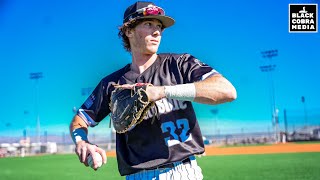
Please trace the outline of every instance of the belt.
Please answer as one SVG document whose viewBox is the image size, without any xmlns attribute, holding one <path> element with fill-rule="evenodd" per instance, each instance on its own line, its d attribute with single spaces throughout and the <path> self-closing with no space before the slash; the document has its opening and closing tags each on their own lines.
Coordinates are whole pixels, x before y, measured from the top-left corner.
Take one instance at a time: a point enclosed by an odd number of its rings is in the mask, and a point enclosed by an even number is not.
<svg viewBox="0 0 320 180">
<path fill-rule="evenodd" d="M 156 167 L 159 168 L 173 168 L 177 165 L 174 164 L 180 163 L 184 164 L 191 163 L 191 162 L 190 158 L 187 158 L 181 161 L 179 161 L 172 163 L 166 164 Z"/>
</svg>

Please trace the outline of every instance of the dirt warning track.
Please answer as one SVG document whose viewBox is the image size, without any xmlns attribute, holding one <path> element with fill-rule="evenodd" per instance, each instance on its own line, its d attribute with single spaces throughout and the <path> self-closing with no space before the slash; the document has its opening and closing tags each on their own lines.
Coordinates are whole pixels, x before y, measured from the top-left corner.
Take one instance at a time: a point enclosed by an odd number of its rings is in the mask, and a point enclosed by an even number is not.
<svg viewBox="0 0 320 180">
<path fill-rule="evenodd" d="M 320 152 L 320 144 L 301 144 L 291 143 L 288 143 L 284 144 L 275 144 L 271 145 L 251 146 L 231 147 L 222 147 L 206 146 L 205 151 L 206 151 L 206 155 L 225 155 L 246 154 L 261 154 L 282 153 L 288 153 L 309 152 Z"/>
</svg>

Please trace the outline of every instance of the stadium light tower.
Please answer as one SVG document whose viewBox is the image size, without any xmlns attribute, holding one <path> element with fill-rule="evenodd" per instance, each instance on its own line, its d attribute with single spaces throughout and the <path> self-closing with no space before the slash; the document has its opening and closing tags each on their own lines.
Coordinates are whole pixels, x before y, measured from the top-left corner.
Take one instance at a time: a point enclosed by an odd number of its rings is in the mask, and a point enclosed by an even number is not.
<svg viewBox="0 0 320 180">
<path fill-rule="evenodd" d="M 301 102 L 303 103 L 304 109 L 304 113 L 305 125 L 307 128 L 308 124 L 307 111 L 305 100 L 305 97 L 303 96 L 301 98 Z"/>
<path fill-rule="evenodd" d="M 36 92 L 35 109 L 37 116 L 37 126 L 36 130 L 37 138 L 37 144 L 38 142 L 40 146 L 40 124 L 39 107 L 39 79 L 44 77 L 42 72 L 37 72 L 35 73 L 30 73 L 30 77 L 28 77 L 32 80 L 35 80 L 36 84 Z"/>
<path fill-rule="evenodd" d="M 276 66 L 272 61 L 272 58 L 278 56 L 278 50 L 276 49 L 274 50 L 272 50 L 262 51 L 261 54 L 263 58 L 267 59 L 267 61 L 264 65 L 260 66 L 260 68 L 261 72 L 265 72 L 269 74 L 270 88 L 271 103 L 272 119 L 272 126 L 274 130 L 274 132 L 275 138 L 278 143 L 279 139 L 279 129 L 278 114 L 279 110 L 276 107 L 275 93 L 275 89 L 273 79 L 273 71 L 275 70 Z"/>
<path fill-rule="evenodd" d="M 218 129 L 218 124 L 217 120 L 218 122 L 217 115 L 219 111 L 218 109 L 211 109 L 211 112 L 214 116 L 215 117 L 214 122 L 214 130 L 217 137 L 218 137 L 219 134 Z"/>
</svg>

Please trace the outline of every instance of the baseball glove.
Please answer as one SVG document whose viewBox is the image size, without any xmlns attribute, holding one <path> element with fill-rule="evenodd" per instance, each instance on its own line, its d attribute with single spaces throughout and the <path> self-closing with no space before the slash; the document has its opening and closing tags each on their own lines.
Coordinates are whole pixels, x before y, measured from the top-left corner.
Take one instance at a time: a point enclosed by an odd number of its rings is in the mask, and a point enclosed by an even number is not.
<svg viewBox="0 0 320 180">
<path fill-rule="evenodd" d="M 110 105 L 111 115 L 111 120 L 115 129 L 117 133 L 124 133 L 134 128 L 138 124 L 143 121 L 144 117 L 149 109 L 154 105 L 154 102 L 150 102 L 145 89 L 149 86 L 153 86 L 150 84 L 138 83 L 133 86 L 133 89 L 127 89 L 120 87 L 115 86 L 115 90 L 112 92 L 111 97 Z"/>
</svg>

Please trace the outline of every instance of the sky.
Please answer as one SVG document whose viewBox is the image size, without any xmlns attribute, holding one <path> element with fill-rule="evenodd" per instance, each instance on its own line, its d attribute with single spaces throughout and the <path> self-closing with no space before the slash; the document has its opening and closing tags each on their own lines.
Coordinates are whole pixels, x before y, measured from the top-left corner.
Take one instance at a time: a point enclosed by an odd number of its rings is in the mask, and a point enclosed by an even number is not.
<svg viewBox="0 0 320 180">
<path fill-rule="evenodd" d="M 266 131 L 272 130 L 271 115 L 271 99 L 270 86 L 273 81 L 276 107 L 279 111 L 279 124 L 283 128 L 283 111 L 287 110 L 290 127 L 294 127 L 294 123 L 303 123 L 306 111 L 308 124 L 320 124 L 320 85 L 319 81 L 320 53 L 320 33 L 288 33 L 288 3 L 315 3 L 320 4 L 318 0 L 293 1 L 285 0 L 256 1 L 252 0 L 245 1 L 183 0 L 155 0 L 154 3 L 164 8 L 167 14 L 175 19 L 176 24 L 164 31 L 159 52 L 189 53 L 213 67 L 227 78 L 237 88 L 238 98 L 230 103 L 213 106 L 193 103 L 203 134 L 209 134 L 214 132 L 231 133 Z M 124 50 L 117 35 L 118 31 L 117 27 L 121 25 L 124 10 L 136 1 L 128 0 L 45 0 L 0 0 L 0 78 L 1 84 L 0 93 L 1 97 L 0 112 L 0 136 L 21 136 L 25 128 L 30 136 L 35 134 L 37 114 L 40 118 L 41 133 L 55 134 L 68 133 L 68 126 L 74 114 L 73 108 L 79 108 L 86 98 L 81 89 L 95 87 L 102 78 L 130 62 L 130 54 Z M 109 134 L 109 116 L 92 131 L 103 134 Z M 270 77 L 271 73 L 261 72 L 259 66 L 275 63 L 276 67 L 272 74 L 272 82 Z M 261 51 L 278 50 L 278 56 L 271 59 L 261 57 Z M 30 79 L 30 73 L 42 72 L 43 77 L 38 80 Z M 300 101 L 303 95 L 306 102 Z"/>
</svg>

